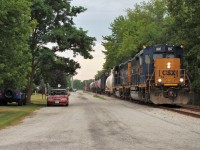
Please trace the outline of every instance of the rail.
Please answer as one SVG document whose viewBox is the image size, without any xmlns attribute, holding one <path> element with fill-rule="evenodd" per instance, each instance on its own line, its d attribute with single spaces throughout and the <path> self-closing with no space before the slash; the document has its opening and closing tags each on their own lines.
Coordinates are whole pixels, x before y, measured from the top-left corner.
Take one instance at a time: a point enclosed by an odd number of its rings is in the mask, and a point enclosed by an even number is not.
<svg viewBox="0 0 200 150">
<path fill-rule="evenodd" d="M 200 118 L 200 109 L 194 108 L 190 108 L 179 106 L 178 108 L 174 108 L 163 106 L 159 106 L 160 108 L 170 111 L 177 112 L 177 113 L 193 117 L 198 118 Z"/>
</svg>

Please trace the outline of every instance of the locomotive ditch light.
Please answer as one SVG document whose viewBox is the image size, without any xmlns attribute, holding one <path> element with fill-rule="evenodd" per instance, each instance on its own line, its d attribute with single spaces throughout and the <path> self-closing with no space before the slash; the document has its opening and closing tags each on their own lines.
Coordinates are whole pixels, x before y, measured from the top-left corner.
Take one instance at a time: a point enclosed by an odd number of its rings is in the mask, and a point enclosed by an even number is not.
<svg viewBox="0 0 200 150">
<path fill-rule="evenodd" d="M 184 80 L 183 78 L 180 78 L 180 79 L 181 84 Z"/>
<path fill-rule="evenodd" d="M 158 82 L 161 83 L 162 81 L 161 77 L 160 79 L 159 77 Z"/>
</svg>

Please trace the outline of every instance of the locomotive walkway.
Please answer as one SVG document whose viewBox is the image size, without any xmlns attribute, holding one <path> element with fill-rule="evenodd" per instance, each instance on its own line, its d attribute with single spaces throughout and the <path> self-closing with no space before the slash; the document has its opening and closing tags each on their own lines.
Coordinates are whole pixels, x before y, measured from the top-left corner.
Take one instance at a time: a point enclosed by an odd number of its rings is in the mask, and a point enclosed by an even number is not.
<svg viewBox="0 0 200 150">
<path fill-rule="evenodd" d="M 200 150 L 200 119 L 180 114 L 159 108 L 151 107 L 117 99 L 111 97 L 97 98 L 91 93 L 85 93 L 80 91 L 71 93 L 69 107 L 56 106 L 50 107 L 45 107 L 36 111 L 32 116 L 28 117 L 20 124 L 16 126 L 9 127 L 0 131 L 0 150 L 25 150 L 29 149 L 46 150 L 65 150 L 120 150 L 124 149 L 129 150 L 196 150 Z"/>
</svg>

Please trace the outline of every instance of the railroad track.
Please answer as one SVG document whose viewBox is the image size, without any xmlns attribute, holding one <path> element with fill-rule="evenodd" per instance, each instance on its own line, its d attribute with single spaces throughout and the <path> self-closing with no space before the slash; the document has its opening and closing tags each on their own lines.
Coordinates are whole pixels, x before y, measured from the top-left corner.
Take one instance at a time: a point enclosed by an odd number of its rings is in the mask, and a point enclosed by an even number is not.
<svg viewBox="0 0 200 150">
<path fill-rule="evenodd" d="M 164 106 L 160 106 L 160 108 L 171 111 L 175 112 L 189 116 L 195 117 L 196 118 L 200 118 L 200 109 L 196 108 L 190 108 L 182 106 L 172 107 Z"/>
<path fill-rule="evenodd" d="M 200 118 L 200 108 L 186 107 L 188 106 L 181 105 L 183 106 L 177 105 L 157 105 L 150 103 L 146 103 L 142 101 L 132 101 L 132 102 L 142 105 L 144 105 L 157 108 L 161 108 L 166 110 L 175 112 L 181 114 L 197 118 Z"/>
<path fill-rule="evenodd" d="M 157 105 L 150 103 L 146 103 L 142 101 L 130 100 L 134 103 L 141 104 L 139 105 L 144 105 L 152 107 L 161 108 L 166 110 L 175 112 L 189 116 L 197 118 L 200 118 L 200 108 L 195 108 L 189 107 L 182 105 L 184 106 L 174 105 Z M 116 98 L 122 100 L 121 98 L 114 96 L 111 97 Z"/>
</svg>

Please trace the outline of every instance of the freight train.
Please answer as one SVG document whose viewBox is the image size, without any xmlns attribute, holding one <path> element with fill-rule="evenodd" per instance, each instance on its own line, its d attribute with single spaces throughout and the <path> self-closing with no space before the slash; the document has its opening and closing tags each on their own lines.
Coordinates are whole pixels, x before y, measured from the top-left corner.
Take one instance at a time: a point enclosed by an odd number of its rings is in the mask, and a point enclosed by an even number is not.
<svg viewBox="0 0 200 150">
<path fill-rule="evenodd" d="M 108 73 L 104 74 L 97 80 L 90 84 L 90 89 L 94 92 L 102 93 L 106 93 L 109 95 L 114 95 L 121 98 L 126 99 L 131 99 L 157 104 L 187 104 L 189 101 L 189 93 L 191 89 L 191 84 L 188 76 L 186 71 L 183 66 L 184 58 L 184 51 L 182 46 L 174 46 L 162 45 L 160 46 L 151 46 L 145 47 L 137 54 L 132 58 L 123 63 L 116 66 Z"/>
</svg>

